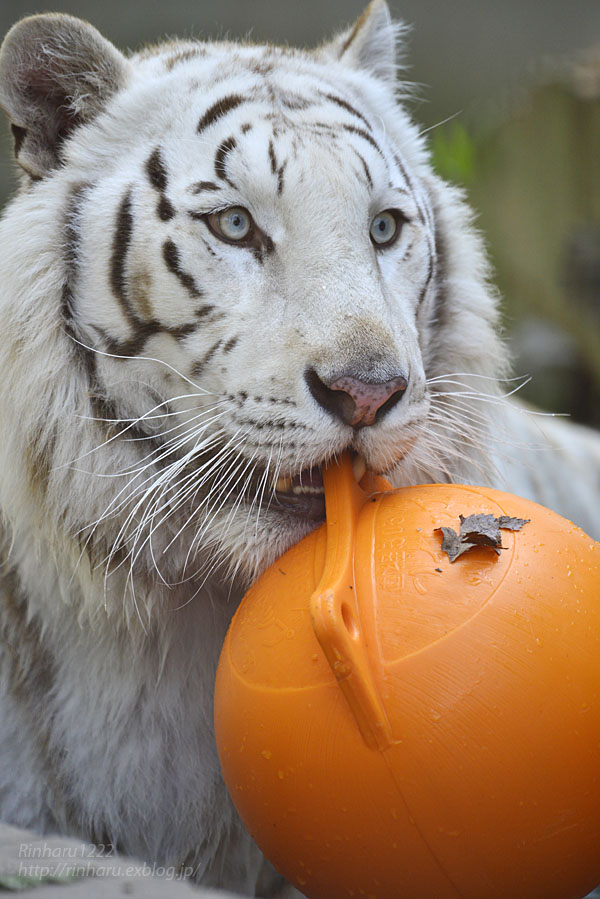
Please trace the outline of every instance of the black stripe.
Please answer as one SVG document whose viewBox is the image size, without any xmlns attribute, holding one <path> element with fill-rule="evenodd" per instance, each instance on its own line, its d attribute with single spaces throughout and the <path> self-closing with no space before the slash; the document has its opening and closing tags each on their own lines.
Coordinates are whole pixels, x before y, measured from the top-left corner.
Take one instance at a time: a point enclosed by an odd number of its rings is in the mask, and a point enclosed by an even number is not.
<svg viewBox="0 0 600 899">
<path fill-rule="evenodd" d="M 176 65 L 205 55 L 205 50 L 202 48 L 195 49 L 195 48 L 178 52 L 165 60 L 165 66 L 170 72 Z"/>
<path fill-rule="evenodd" d="M 363 129 L 358 127 L 346 124 L 343 124 L 342 127 L 348 132 L 356 134 L 361 137 L 372 145 L 383 158 L 383 153 L 377 143 L 371 135 Z"/>
<path fill-rule="evenodd" d="M 240 131 L 244 134 L 245 134 L 252 129 L 253 125 L 250 123 L 244 123 L 241 127 Z"/>
<path fill-rule="evenodd" d="M 198 322 L 188 323 L 175 327 L 165 325 L 154 319 L 148 322 L 138 321 L 134 335 L 127 340 L 121 340 L 112 337 L 105 332 L 103 334 L 108 352 L 117 356 L 130 357 L 140 356 L 148 340 L 158 334 L 164 333 L 179 341 L 184 339 L 198 329 Z"/>
<path fill-rule="evenodd" d="M 272 175 L 276 173 L 278 168 L 274 148 L 273 141 L 269 139 L 269 144 L 268 149 Z"/>
<path fill-rule="evenodd" d="M 157 333 L 162 331 L 168 334 L 177 340 L 180 341 L 184 339 L 197 330 L 198 326 L 197 322 L 192 322 L 177 326 L 178 327 L 167 327 L 157 322 Z"/>
<path fill-rule="evenodd" d="M 118 209 L 110 262 L 110 280 L 112 291 L 119 302 L 126 317 L 130 323 L 135 321 L 135 317 L 130 306 L 127 294 L 126 276 L 125 272 L 127 256 L 132 236 L 133 227 L 132 204 L 132 190 L 128 189 L 121 201 Z"/>
<path fill-rule="evenodd" d="M 369 130 L 371 130 L 371 126 L 367 119 L 353 106 L 343 99 L 332 94 L 325 94 L 324 96 L 361 120 L 366 125 Z"/>
<path fill-rule="evenodd" d="M 407 170 L 403 163 L 398 154 L 394 154 L 394 159 L 409 189 L 414 192 L 412 182 L 409 175 Z"/>
<path fill-rule="evenodd" d="M 170 221 L 175 215 L 175 210 L 174 208 L 166 196 L 161 195 L 157 208 L 158 216 L 163 221 Z"/>
<path fill-rule="evenodd" d="M 422 207 L 418 200 L 416 192 L 412 181 L 405 166 L 399 156 L 395 153 L 394 159 L 414 199 L 420 219 L 423 224 L 427 224 L 428 217 Z"/>
<path fill-rule="evenodd" d="M 215 191 L 220 189 L 220 186 L 215 183 L 211 181 L 200 181 L 192 185 L 190 189 L 192 193 L 196 194 L 200 193 L 204 191 Z"/>
<path fill-rule="evenodd" d="M 133 336 L 126 340 L 122 340 L 115 338 L 102 331 L 106 344 L 106 349 L 108 353 L 118 356 L 129 357 L 138 356 L 141 354 L 148 339 L 157 333 L 156 321 L 145 322 L 139 321 L 135 324 L 135 332 Z"/>
<path fill-rule="evenodd" d="M 369 168 L 363 156 L 357 151 L 353 148 L 356 155 L 359 159 L 362 164 L 369 187 L 372 188 L 373 186 L 373 182 Z"/>
<path fill-rule="evenodd" d="M 401 263 L 408 261 L 412 258 L 413 252 L 415 248 L 416 242 L 414 238 L 405 250 L 400 260 Z"/>
<path fill-rule="evenodd" d="M 207 240 L 201 235 L 201 239 L 205 247 L 209 253 L 211 255 L 217 259 L 217 255 Z M 190 213 L 194 219 L 195 218 L 199 216 L 194 215 Z"/>
<path fill-rule="evenodd" d="M 233 94 L 225 97 L 214 103 L 205 113 L 200 120 L 197 127 L 197 132 L 199 133 L 211 125 L 220 118 L 233 109 L 245 102 L 245 98 L 237 94 Z"/>
<path fill-rule="evenodd" d="M 162 194 L 166 190 L 168 183 L 167 172 L 161 154 L 160 150 L 157 146 L 146 163 L 146 171 L 153 187 Z"/>
<path fill-rule="evenodd" d="M 197 286 L 192 275 L 184 271 L 181 267 L 179 253 L 175 244 L 171 239 L 167 239 L 163 244 L 162 252 L 165 263 L 170 272 L 175 275 L 192 296 L 196 298 L 202 297 L 203 293 Z"/>
<path fill-rule="evenodd" d="M 281 195 L 284 185 L 284 172 L 287 164 L 286 160 L 281 166 L 278 171 L 278 176 L 277 195 Z"/>
<path fill-rule="evenodd" d="M 262 264 L 267 256 L 273 254 L 275 247 L 273 241 L 265 232 L 256 225 L 255 226 L 255 239 L 253 243 L 250 247 L 256 259 Z"/>
<path fill-rule="evenodd" d="M 206 304 L 199 308 L 194 311 L 194 315 L 200 320 L 207 317 L 215 309 L 214 305 Z"/>
<path fill-rule="evenodd" d="M 297 406 L 297 404 L 294 400 L 287 398 L 268 397 L 268 401 L 273 404 L 278 405 L 293 406 Z"/>
<path fill-rule="evenodd" d="M 175 215 L 175 210 L 166 195 L 168 180 L 167 171 L 161 156 L 160 149 L 157 147 L 146 162 L 146 172 L 153 187 L 160 195 L 157 211 L 159 218 L 163 221 L 170 221 Z"/>
<path fill-rule="evenodd" d="M 206 366 L 221 346 L 222 342 L 220 339 L 210 347 L 201 360 L 197 361 L 192 368 L 192 374 L 195 378 L 202 373 Z"/>
<path fill-rule="evenodd" d="M 226 343 L 223 348 L 223 353 L 229 353 L 238 344 L 239 340 L 239 336 L 235 336 L 229 339 Z"/>
<path fill-rule="evenodd" d="M 92 416 L 96 418 L 104 418 L 104 400 L 99 383 L 96 354 L 94 350 L 85 346 L 78 340 L 73 321 L 74 307 L 73 285 L 77 277 L 80 236 L 77 227 L 77 217 L 80 212 L 86 194 L 91 185 L 83 184 L 76 187 L 71 194 L 65 225 L 66 248 L 65 257 L 65 266 L 66 278 L 63 287 L 61 309 L 67 335 L 72 338 L 71 345 L 73 354 L 85 376 L 88 386 L 88 397 Z M 120 266 L 114 259 L 113 263 L 114 275 L 121 288 L 124 275 L 119 270 Z M 128 194 L 121 205 L 128 199 Z"/>
<path fill-rule="evenodd" d="M 234 137 L 232 136 L 222 142 L 216 152 L 214 166 L 216 175 L 223 180 L 224 180 L 231 184 L 232 183 L 227 176 L 225 165 L 226 158 L 229 152 L 237 145 Z"/>
<path fill-rule="evenodd" d="M 294 93 L 286 93 L 284 94 L 280 94 L 278 99 L 284 108 L 292 110 L 304 110 L 315 105 L 314 101 Z"/>
</svg>

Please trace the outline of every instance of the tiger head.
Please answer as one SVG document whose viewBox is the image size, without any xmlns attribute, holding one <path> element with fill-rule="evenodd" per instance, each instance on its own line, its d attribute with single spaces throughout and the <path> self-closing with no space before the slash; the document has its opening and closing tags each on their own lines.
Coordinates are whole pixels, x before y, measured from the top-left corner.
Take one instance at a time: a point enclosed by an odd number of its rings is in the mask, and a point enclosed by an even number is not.
<svg viewBox="0 0 600 899">
<path fill-rule="evenodd" d="M 455 373 L 496 377 L 503 359 L 483 252 L 459 192 L 442 183 L 431 170 L 426 145 L 399 98 L 395 47 L 399 32 L 382 0 L 374 0 L 354 26 L 314 51 L 234 43 L 169 42 L 126 58 L 89 25 L 66 15 L 35 16 L 18 23 L 7 36 L 0 55 L 0 100 L 11 122 L 24 188 L 4 216 L 1 265 L 13 273 L 2 298 L 2 323 L 15 359 L 2 391 L 28 402 L 11 444 L 48 510 L 89 547 L 100 534 L 114 563 L 120 557 L 170 579 L 219 564 L 251 577 L 324 518 L 321 465 L 347 450 L 400 483 L 460 477 L 469 402 L 453 403 Z"/>
</svg>

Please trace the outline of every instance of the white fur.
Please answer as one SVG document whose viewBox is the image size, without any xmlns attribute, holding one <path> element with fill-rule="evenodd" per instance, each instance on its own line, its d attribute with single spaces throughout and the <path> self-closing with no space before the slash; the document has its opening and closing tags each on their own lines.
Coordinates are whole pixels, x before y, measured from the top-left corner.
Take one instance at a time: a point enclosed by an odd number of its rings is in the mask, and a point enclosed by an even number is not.
<svg viewBox="0 0 600 899">
<path fill-rule="evenodd" d="M 561 493 L 553 472 L 566 470 L 552 452 L 531 455 L 536 424 L 500 399 L 507 355 L 497 334 L 498 312 L 482 247 L 461 194 L 433 175 L 424 141 L 393 94 L 393 27 L 383 0 L 376 0 L 355 29 L 312 53 L 254 45 L 171 43 L 127 59 L 110 48 L 108 65 L 87 80 L 101 92 L 73 96 L 73 111 L 81 120 L 63 145 L 38 145 L 31 136 L 42 114 L 25 103 L 13 80 L 14 58 L 28 62 L 27 49 L 16 31 L 0 61 L 1 95 L 13 121 L 28 129 L 23 168 L 41 176 L 10 204 L 0 226 L 0 420 L 0 495 L 4 524 L 4 642 L 0 642 L 0 814 L 14 824 L 114 840 L 124 851 L 165 864 L 195 864 L 199 881 L 249 893 L 276 889 L 235 813 L 220 777 L 212 727 L 212 687 L 219 646 L 246 584 L 315 524 L 262 506 L 278 474 L 291 475 L 352 447 L 398 484 L 440 480 L 492 483 L 546 501 L 591 530 L 598 524 L 590 486 L 598 471 L 598 438 L 583 430 L 551 425 L 551 444 L 571 457 L 567 489 Z M 399 364 L 411 373 L 408 394 L 379 424 L 355 432 L 316 404 L 305 385 L 304 370 L 312 365 L 323 379 L 348 368 L 384 381 Z M 218 207 L 244 205 L 276 247 L 261 262 L 248 250 L 220 242 L 187 211 L 209 212 L 215 197 L 192 193 L 191 184 L 215 179 L 214 154 L 231 134 L 238 143 L 226 160 L 231 184 L 218 191 Z M 122 270 L 131 307 L 163 325 L 131 358 L 109 349 L 136 336 L 110 280 L 117 220 L 130 190 L 133 225 Z M 62 67 L 83 66 L 86 41 L 102 59 L 102 39 L 78 24 L 75 51 L 68 40 L 73 20 L 60 17 L 25 27 L 55 34 Z M 377 255 L 368 237 L 372 215 L 399 205 L 409 219 L 396 246 Z M 145 171 L 149 155 L 159 146 L 174 216 L 164 221 L 157 214 L 158 192 Z M 98 418 L 83 360 L 95 358 L 96 389 L 129 432 Z M 198 134 L 199 118 L 221 97 L 253 94 Z M 181 267 L 202 291 L 196 297 L 164 263 L 166 240 L 175 242 Z M 161 469 L 151 438 L 169 433 L 180 459 Z M 167 332 L 189 322 L 204 303 L 221 314 L 206 314 L 202 327 L 179 340 Z M 365 124 L 327 94 L 340 98 L 367 119 L 381 152 L 356 131 Z M 254 501 L 242 502 L 231 487 L 253 477 Z M 280 195 L 268 150 L 270 140 L 286 181 Z M 278 106 L 281 95 L 312 101 L 307 109 Z M 217 472 L 208 497 L 194 492 L 206 474 Z M 64 316 L 65 284 L 75 313 L 68 329 Z M 69 241 L 76 232 L 76 266 L 69 263 Z M 175 479 L 186 494 L 168 493 Z M 430 259 L 436 259 L 435 276 L 428 281 Z M 337 131 L 333 141 L 317 121 Z"/>
</svg>

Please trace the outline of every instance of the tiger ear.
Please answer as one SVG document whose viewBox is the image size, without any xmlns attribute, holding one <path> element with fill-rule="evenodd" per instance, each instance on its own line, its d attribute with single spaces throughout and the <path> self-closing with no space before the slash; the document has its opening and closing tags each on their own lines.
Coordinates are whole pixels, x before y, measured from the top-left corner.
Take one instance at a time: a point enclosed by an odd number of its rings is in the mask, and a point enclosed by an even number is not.
<svg viewBox="0 0 600 899">
<path fill-rule="evenodd" d="M 64 14 L 45 14 L 24 18 L 10 30 L 0 48 L 0 105 L 9 117 L 15 141 L 15 156 L 22 167 L 34 178 L 41 178 L 61 164 L 61 145 L 76 127 L 91 120 L 102 110 L 110 96 L 125 83 L 129 64 L 123 55 L 93 27 L 80 19 Z"/>
<path fill-rule="evenodd" d="M 393 86 L 395 82 L 397 65 L 396 54 L 396 45 L 399 33 L 403 30 L 403 26 L 393 22 L 387 3 L 383 0 L 373 0 L 354 24 L 318 50 L 318 54 L 327 59 L 337 59 L 356 69 L 365 70 Z"/>
</svg>

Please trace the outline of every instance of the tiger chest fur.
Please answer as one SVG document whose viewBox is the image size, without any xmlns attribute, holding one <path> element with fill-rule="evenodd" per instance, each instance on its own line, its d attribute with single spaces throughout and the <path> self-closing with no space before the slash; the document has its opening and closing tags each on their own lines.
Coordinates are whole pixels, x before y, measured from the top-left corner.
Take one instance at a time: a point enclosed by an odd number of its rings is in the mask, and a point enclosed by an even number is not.
<svg viewBox="0 0 600 899">
<path fill-rule="evenodd" d="M 250 44 L 169 42 L 126 58 L 87 24 L 65 15 L 32 16 L 13 27 L 0 51 L 0 101 L 11 122 L 23 185 L 0 224 L 0 419 L 0 491 L 3 561 L 0 592 L 0 816 L 19 825 L 81 835 L 151 861 L 192 866 L 197 881 L 251 893 L 278 889 L 231 806 L 219 774 L 212 729 L 212 683 L 225 628 L 247 583 L 324 518 L 321 463 L 346 450 L 399 483 L 473 479 L 491 483 L 495 470 L 483 432 L 493 423 L 480 397 L 495 403 L 506 364 L 485 257 L 461 194 L 433 174 L 424 142 L 397 97 L 395 43 L 398 33 L 383 0 L 375 0 L 355 26 L 313 52 Z"/>
</svg>

